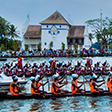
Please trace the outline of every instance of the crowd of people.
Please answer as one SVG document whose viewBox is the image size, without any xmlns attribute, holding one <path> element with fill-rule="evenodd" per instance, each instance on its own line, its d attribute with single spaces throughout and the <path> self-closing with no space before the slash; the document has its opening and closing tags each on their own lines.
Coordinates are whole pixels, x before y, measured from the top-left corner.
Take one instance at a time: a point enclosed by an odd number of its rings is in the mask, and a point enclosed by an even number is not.
<svg viewBox="0 0 112 112">
<path fill-rule="evenodd" d="M 81 89 L 82 85 L 86 84 L 84 83 L 89 83 L 90 90 L 91 94 L 103 93 L 104 92 L 104 88 L 99 87 L 106 83 L 108 90 L 106 90 L 110 93 L 112 93 L 112 87 L 111 89 L 112 83 L 112 72 L 110 72 L 106 81 L 105 83 L 105 79 L 101 80 L 98 81 L 98 80 L 101 75 L 102 74 L 96 75 L 93 73 L 92 72 L 90 80 L 87 80 L 85 77 L 85 80 L 79 81 L 78 80 L 81 74 L 72 74 L 71 77 L 72 77 L 71 84 L 71 90 L 70 90 L 73 95 L 79 94 L 83 94 L 83 96 L 86 92 L 85 89 Z M 70 91 L 64 89 L 60 89 L 64 86 L 68 84 L 68 82 L 66 79 L 65 81 L 67 74 L 63 74 L 62 76 L 58 76 L 60 75 L 57 73 L 52 76 L 53 79 L 50 87 L 50 91 L 52 95 L 57 95 L 66 94 Z M 45 89 L 40 89 L 41 85 L 42 87 L 48 83 L 49 83 L 49 81 L 47 78 L 45 83 L 44 84 L 41 80 L 44 78 L 45 74 L 44 72 L 42 75 L 38 75 L 35 77 L 30 77 L 31 82 L 30 91 L 31 95 L 43 95 L 47 94 L 47 92 L 43 90 Z M 11 96 L 21 96 L 21 95 L 23 96 L 27 94 L 27 93 L 21 91 L 21 87 L 19 81 L 18 83 L 18 79 L 17 76 L 13 76 L 12 78 L 13 80 L 9 87 Z M 8 92 L 4 91 L 2 91 L 0 92 L 5 94 Z M 98 83 L 100 82 L 100 84 L 96 84 Z"/>
<path fill-rule="evenodd" d="M 66 90 L 60 89 L 64 86 L 68 84 L 68 82 L 67 80 L 65 81 L 67 75 L 69 75 L 72 77 L 71 86 L 71 90 L 72 94 L 85 94 L 86 91 L 84 89 L 80 89 L 85 83 L 89 83 L 90 88 L 90 92 L 93 94 L 94 93 L 102 93 L 103 91 L 103 89 L 99 87 L 106 83 L 104 79 L 99 81 L 99 82 L 103 82 L 99 85 L 97 83 L 97 79 L 103 74 L 109 75 L 107 79 L 107 87 L 109 92 L 112 93 L 112 87 L 111 89 L 112 83 L 112 73 L 107 70 L 107 69 L 109 66 L 109 65 L 106 60 L 102 65 L 102 67 L 100 66 L 100 62 L 97 62 L 92 68 L 92 61 L 91 57 L 84 58 L 82 59 L 86 59 L 86 63 L 82 70 L 82 67 L 81 62 L 77 61 L 77 66 L 76 64 L 73 68 L 71 65 L 72 65 L 72 62 L 68 62 L 68 64 L 62 62 L 58 62 L 58 60 L 54 60 L 56 59 L 52 56 L 49 61 L 49 66 L 45 64 L 47 63 L 45 62 L 40 64 L 40 66 L 37 66 L 37 65 L 35 62 L 32 67 L 30 64 L 26 63 L 24 67 L 22 64 L 22 59 L 21 54 L 18 58 L 18 63 L 16 63 L 13 67 L 13 63 L 6 63 L 6 64 L 2 66 L 1 70 L 4 70 L 5 75 L 8 71 L 10 74 L 9 69 L 12 68 L 12 79 L 13 79 L 12 83 L 10 85 L 10 94 L 13 96 L 26 95 L 26 93 L 21 91 L 21 87 L 19 82 L 18 81 L 17 74 L 20 71 L 27 73 L 27 69 L 32 68 L 32 71 L 33 77 L 30 76 L 31 84 L 31 95 L 40 95 L 47 94 L 47 92 L 43 90 L 40 90 L 40 87 L 45 85 L 50 82 L 49 81 L 48 78 L 47 78 L 45 83 L 41 82 L 40 81 L 45 77 L 48 72 L 48 71 L 52 72 L 52 76 L 53 80 L 50 87 L 50 90 L 53 95 L 58 95 L 66 93 L 68 93 L 68 90 Z M 80 76 L 86 74 L 87 74 L 91 75 L 91 79 L 89 80 L 86 79 L 82 81 L 78 81 L 78 79 Z M 7 91 L 0 91 L 2 92 L 7 93 Z M 17 70 L 18 72 L 15 71 Z M 52 71 L 51 69 L 52 67 Z"/>
<path fill-rule="evenodd" d="M 104 63 L 98 62 L 93 65 L 93 63 L 92 59 L 88 54 L 88 57 L 87 58 L 83 58 L 81 59 L 86 60 L 85 66 L 83 66 L 82 67 L 81 62 L 77 61 L 77 63 L 75 66 L 70 60 L 68 63 L 60 62 L 53 57 L 55 56 L 52 55 L 48 62 L 43 62 L 39 64 L 41 65 L 37 65 L 37 63 L 35 63 L 32 65 L 28 63 L 26 63 L 23 67 L 21 53 L 18 58 L 18 61 L 14 66 L 12 61 L 12 63 L 7 63 L 2 66 L 1 67 L 1 72 L 3 72 L 7 75 L 10 76 L 8 75 L 12 76 L 13 81 L 12 82 L 10 85 L 10 92 L 12 96 L 25 95 L 27 94 L 21 91 L 21 89 L 20 82 L 19 84 L 17 76 L 23 75 L 24 74 L 26 76 L 30 76 L 31 84 L 31 95 L 42 95 L 48 93 L 45 91 L 40 89 L 41 85 L 42 87 L 49 82 L 48 78 L 47 78 L 45 83 L 39 82 L 46 76 L 52 76 L 53 80 L 51 86 L 50 85 L 51 93 L 54 95 L 58 95 L 66 93 L 69 91 L 61 89 L 60 88 L 68 84 L 68 83 L 67 79 L 65 82 L 65 80 L 68 74 L 69 75 L 74 79 L 71 82 L 71 90 L 72 94 L 85 94 L 85 90 L 84 89 L 80 89 L 85 83 L 89 83 L 91 93 L 102 93 L 104 89 L 100 88 L 98 88 L 104 84 L 105 84 L 105 79 L 98 81 L 97 80 L 100 76 L 104 75 L 108 75 L 107 82 L 106 81 L 108 90 L 111 94 L 112 90 L 112 87 L 111 89 L 112 83 L 112 72 L 111 74 L 112 68 L 106 60 Z M 84 78 L 84 75 L 91 75 L 91 79 L 89 80 L 86 79 L 82 81 L 78 81 L 78 79 L 82 74 Z M 102 82 L 99 86 L 97 83 L 97 82 Z M 78 84 L 81 83 L 80 85 Z"/>
<path fill-rule="evenodd" d="M 56 57 L 61 57 L 76 56 L 82 56 L 80 57 L 87 56 L 89 54 L 91 56 L 108 56 L 112 55 L 112 50 L 110 49 L 103 49 L 99 50 L 95 49 L 90 49 L 88 50 L 84 48 L 80 51 L 76 50 L 69 49 L 71 50 L 61 50 L 61 49 L 59 50 L 45 49 L 41 51 L 35 50 L 31 51 L 33 50 L 29 51 L 23 51 L 25 50 L 19 51 L 1 51 L 0 53 L 0 57 L 14 57 L 19 56 L 20 53 L 22 56 L 39 56 L 48 57 L 52 55 Z"/>
<path fill-rule="evenodd" d="M 22 59 L 21 55 L 22 57 L 21 53 L 20 56 L 18 58 L 18 62 L 14 64 L 12 63 L 14 62 L 10 63 L 6 63 L 2 65 L 4 66 L 1 66 L 0 71 L 5 73 L 5 75 L 9 76 L 13 76 L 13 74 L 18 76 L 20 77 L 24 76 L 27 77 L 36 76 L 37 74 L 40 75 L 45 72 L 46 76 L 51 76 L 55 74 L 56 73 L 58 73 L 60 76 L 66 73 L 69 75 L 74 74 L 80 74 L 82 70 L 83 71 L 85 72 L 82 74 L 86 75 L 90 74 L 92 72 L 96 74 L 100 73 L 99 72 L 103 74 L 104 75 L 108 75 L 109 71 L 112 71 L 112 68 L 108 62 L 106 61 L 103 63 L 102 63 L 99 61 L 93 65 L 93 63 L 92 59 L 88 54 L 88 57 L 84 58 L 82 57 L 83 60 L 86 60 L 86 63 L 84 64 L 82 64 L 82 61 L 77 61 L 76 65 L 72 60 L 67 62 L 66 64 L 63 60 L 62 62 L 55 59 L 53 55 L 51 55 L 51 57 L 48 62 L 46 61 L 45 61 L 41 63 L 32 63 L 32 65 L 29 63 L 28 62 L 23 65 L 22 63 Z"/>
</svg>

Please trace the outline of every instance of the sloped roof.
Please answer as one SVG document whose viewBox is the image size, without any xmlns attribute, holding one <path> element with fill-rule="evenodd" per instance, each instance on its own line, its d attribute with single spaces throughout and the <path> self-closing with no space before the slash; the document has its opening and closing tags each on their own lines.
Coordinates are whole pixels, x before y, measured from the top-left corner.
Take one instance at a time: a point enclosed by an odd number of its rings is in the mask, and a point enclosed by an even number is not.
<svg viewBox="0 0 112 112">
<path fill-rule="evenodd" d="M 41 37 L 41 26 L 39 25 L 29 25 L 25 34 L 24 33 L 24 38 L 35 39 L 40 39 Z"/>
<path fill-rule="evenodd" d="M 70 26 L 69 29 L 67 38 L 84 38 L 84 34 L 85 26 Z"/>
<path fill-rule="evenodd" d="M 53 14 L 43 21 L 39 23 L 41 24 L 60 24 L 69 25 L 69 24 L 61 14 L 57 11 L 56 10 Z"/>
</svg>

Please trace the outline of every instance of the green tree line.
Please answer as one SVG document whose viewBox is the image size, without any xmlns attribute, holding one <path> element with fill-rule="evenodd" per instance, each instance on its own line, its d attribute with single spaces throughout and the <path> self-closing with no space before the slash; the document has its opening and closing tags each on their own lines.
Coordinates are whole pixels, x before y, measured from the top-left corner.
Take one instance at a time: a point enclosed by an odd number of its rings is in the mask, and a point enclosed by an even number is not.
<svg viewBox="0 0 112 112">
<path fill-rule="evenodd" d="M 8 50 L 18 50 L 20 48 L 21 44 L 21 42 L 15 38 L 20 38 L 19 35 L 18 30 L 17 32 L 17 27 L 16 27 L 5 19 L 0 16 L 0 50 L 4 51 L 5 49 L 5 51 Z"/>
<path fill-rule="evenodd" d="M 111 45 L 112 47 L 111 43 L 112 45 L 112 19 L 108 17 L 103 18 L 105 19 L 99 19 L 101 18 L 87 20 L 85 23 L 86 23 L 89 29 L 90 31 L 91 29 L 91 33 L 89 33 L 89 38 L 92 44 L 92 39 L 96 38 L 99 43 L 103 42 L 102 43 L 102 46 L 103 44 L 102 48 L 108 48 L 108 44 L 109 46 L 112 50 Z"/>
</svg>

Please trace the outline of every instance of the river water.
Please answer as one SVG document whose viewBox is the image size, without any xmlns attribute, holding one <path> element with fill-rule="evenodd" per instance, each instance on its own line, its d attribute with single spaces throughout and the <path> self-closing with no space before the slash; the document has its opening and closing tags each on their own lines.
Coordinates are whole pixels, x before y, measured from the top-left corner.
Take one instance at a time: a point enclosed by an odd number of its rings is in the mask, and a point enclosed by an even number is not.
<svg viewBox="0 0 112 112">
<path fill-rule="evenodd" d="M 0 112 L 38 112 L 47 112 L 51 111 L 58 112 L 112 112 L 112 96 L 102 96 L 94 97 L 80 96 L 76 96 L 74 97 L 56 98 L 55 100 L 51 99 L 44 99 L 40 100 L 36 99 L 18 100 L 0 100 Z M 59 57 L 55 60 L 63 61 L 66 63 L 72 60 L 72 65 L 76 64 L 77 61 L 81 61 L 82 60 L 82 65 L 85 64 L 85 60 L 80 59 L 82 58 L 68 58 L 66 57 L 62 58 Z M 35 62 L 38 63 L 40 63 L 44 61 L 48 62 L 49 58 L 28 58 L 24 60 L 24 64 L 29 62 L 31 64 Z M 91 59 L 93 59 L 93 63 L 96 63 L 97 61 L 101 61 L 102 64 L 106 59 L 111 66 L 112 64 L 112 57 L 95 57 Z M 68 75 L 67 79 L 69 82 L 69 84 L 68 85 L 63 87 L 63 89 L 66 89 L 70 91 L 70 83 L 72 78 L 69 76 Z M 30 82 L 29 80 L 24 89 L 25 92 L 30 92 Z M 49 88 L 47 83 L 44 89 L 49 92 Z M 89 86 L 90 85 L 86 84 L 86 90 L 89 90 Z M 8 59 L 7 62 L 10 62 L 15 59 Z M 103 85 L 102 88 L 105 89 L 106 89 L 106 85 Z M 80 77 L 79 80 L 83 80 L 83 77 Z M 44 81 L 47 79 L 45 78 L 42 80 Z M 88 79 L 91 77 L 87 76 Z M 52 80 L 52 77 L 49 79 Z M 84 88 L 83 85 L 82 88 Z M 105 78 L 106 80 L 106 75 Z M 2 65 L 2 62 L 1 63 Z"/>
</svg>

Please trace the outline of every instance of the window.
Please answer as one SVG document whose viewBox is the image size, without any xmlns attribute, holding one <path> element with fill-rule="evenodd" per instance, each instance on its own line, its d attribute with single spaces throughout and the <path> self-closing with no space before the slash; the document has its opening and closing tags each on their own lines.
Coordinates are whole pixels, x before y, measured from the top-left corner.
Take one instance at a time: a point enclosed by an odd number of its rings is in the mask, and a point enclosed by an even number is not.
<svg viewBox="0 0 112 112">
<path fill-rule="evenodd" d="M 79 42 L 80 45 L 82 42 L 82 40 L 81 39 L 78 40 Z"/>
<path fill-rule="evenodd" d="M 48 28 L 48 24 L 46 27 Z"/>
<path fill-rule="evenodd" d="M 58 31 L 58 35 L 60 32 L 61 31 Z"/>
<path fill-rule="evenodd" d="M 48 31 L 49 35 L 51 32 L 52 31 Z"/>
<path fill-rule="evenodd" d="M 75 39 L 73 39 L 73 43 L 75 43 Z"/>
<path fill-rule="evenodd" d="M 61 24 L 60 27 L 61 29 Z"/>
<path fill-rule="evenodd" d="M 47 45 L 46 41 L 44 44 L 45 45 Z"/>
</svg>

